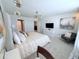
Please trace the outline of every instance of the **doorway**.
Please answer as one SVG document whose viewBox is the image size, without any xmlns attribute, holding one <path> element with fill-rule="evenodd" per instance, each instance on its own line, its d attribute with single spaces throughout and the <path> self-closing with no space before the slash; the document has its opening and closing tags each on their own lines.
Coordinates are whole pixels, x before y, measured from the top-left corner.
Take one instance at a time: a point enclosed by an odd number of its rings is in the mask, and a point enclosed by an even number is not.
<svg viewBox="0 0 79 59">
<path fill-rule="evenodd" d="M 38 32 L 37 31 L 38 29 L 37 28 L 37 21 L 34 21 L 34 31 Z"/>
<path fill-rule="evenodd" d="M 24 20 L 18 19 L 17 22 L 16 26 L 17 25 L 18 32 L 19 31 L 24 31 Z"/>
</svg>

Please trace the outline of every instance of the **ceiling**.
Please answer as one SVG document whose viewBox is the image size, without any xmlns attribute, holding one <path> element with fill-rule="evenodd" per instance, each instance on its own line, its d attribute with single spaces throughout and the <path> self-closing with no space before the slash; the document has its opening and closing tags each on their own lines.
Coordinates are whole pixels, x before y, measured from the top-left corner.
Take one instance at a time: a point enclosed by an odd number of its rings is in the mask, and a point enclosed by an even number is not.
<svg viewBox="0 0 79 59">
<path fill-rule="evenodd" d="M 79 9 L 79 0 L 22 0 L 22 4 L 21 11 L 22 15 L 27 16 L 34 16 L 36 11 L 38 11 L 38 14 L 44 16 L 50 16 L 54 15 L 59 14 L 70 12 L 74 12 L 78 7 Z M 11 13 L 9 14 L 14 14 L 16 10 L 16 9 L 15 5 L 14 0 L 3 0 L 1 1 L 4 8 L 6 12 Z"/>
</svg>

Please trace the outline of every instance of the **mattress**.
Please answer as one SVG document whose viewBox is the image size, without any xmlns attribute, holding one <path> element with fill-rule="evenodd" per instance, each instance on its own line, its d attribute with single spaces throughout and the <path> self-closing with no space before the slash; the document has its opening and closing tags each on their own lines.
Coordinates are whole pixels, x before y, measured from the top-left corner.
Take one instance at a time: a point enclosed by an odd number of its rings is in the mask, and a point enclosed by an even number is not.
<svg viewBox="0 0 79 59">
<path fill-rule="evenodd" d="M 28 33 L 29 37 L 28 35 L 26 42 L 30 42 L 28 43 L 32 44 L 32 42 L 36 44 L 37 44 L 38 47 L 38 45 L 43 46 L 47 43 L 51 41 L 50 40 L 48 36 L 46 35 L 35 32 L 30 32 Z"/>
</svg>

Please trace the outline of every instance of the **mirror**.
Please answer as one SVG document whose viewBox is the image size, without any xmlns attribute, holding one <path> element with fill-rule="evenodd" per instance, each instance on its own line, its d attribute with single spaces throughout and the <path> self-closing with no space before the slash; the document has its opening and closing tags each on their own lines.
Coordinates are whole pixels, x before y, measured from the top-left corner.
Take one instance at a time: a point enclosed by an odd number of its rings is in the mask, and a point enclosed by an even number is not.
<svg viewBox="0 0 79 59">
<path fill-rule="evenodd" d="M 3 59 L 4 55 L 5 47 L 5 43 L 6 33 L 4 20 L 1 7 L 0 5 L 0 59 Z"/>
</svg>

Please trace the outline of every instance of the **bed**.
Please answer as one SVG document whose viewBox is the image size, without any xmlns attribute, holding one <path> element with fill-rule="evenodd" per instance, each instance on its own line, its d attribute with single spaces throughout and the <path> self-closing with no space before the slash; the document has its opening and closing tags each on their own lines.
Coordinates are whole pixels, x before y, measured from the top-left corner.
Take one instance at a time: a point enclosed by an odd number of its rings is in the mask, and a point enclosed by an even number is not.
<svg viewBox="0 0 79 59">
<path fill-rule="evenodd" d="M 15 44 L 15 46 L 17 49 L 18 47 L 21 54 L 21 57 L 24 58 L 29 56 L 33 53 L 36 52 L 37 48 L 37 46 L 42 46 L 42 47 L 46 45 L 50 42 L 51 42 L 48 36 L 46 35 L 35 32 L 29 32 L 27 37 L 23 37 L 25 38 L 21 37 L 23 36 L 22 33 L 17 34 L 20 36 L 19 37 L 21 38 L 19 39 L 24 39 L 26 40 L 22 40 L 21 43 L 19 42 L 18 41 L 19 44 Z M 17 42 L 15 40 L 13 41 Z M 15 34 L 13 35 L 15 36 Z M 17 38 L 13 38 L 15 39 Z M 19 34 L 20 34 L 22 35 L 20 35 Z M 24 42 L 22 42 L 22 41 L 23 41 Z"/>
</svg>

